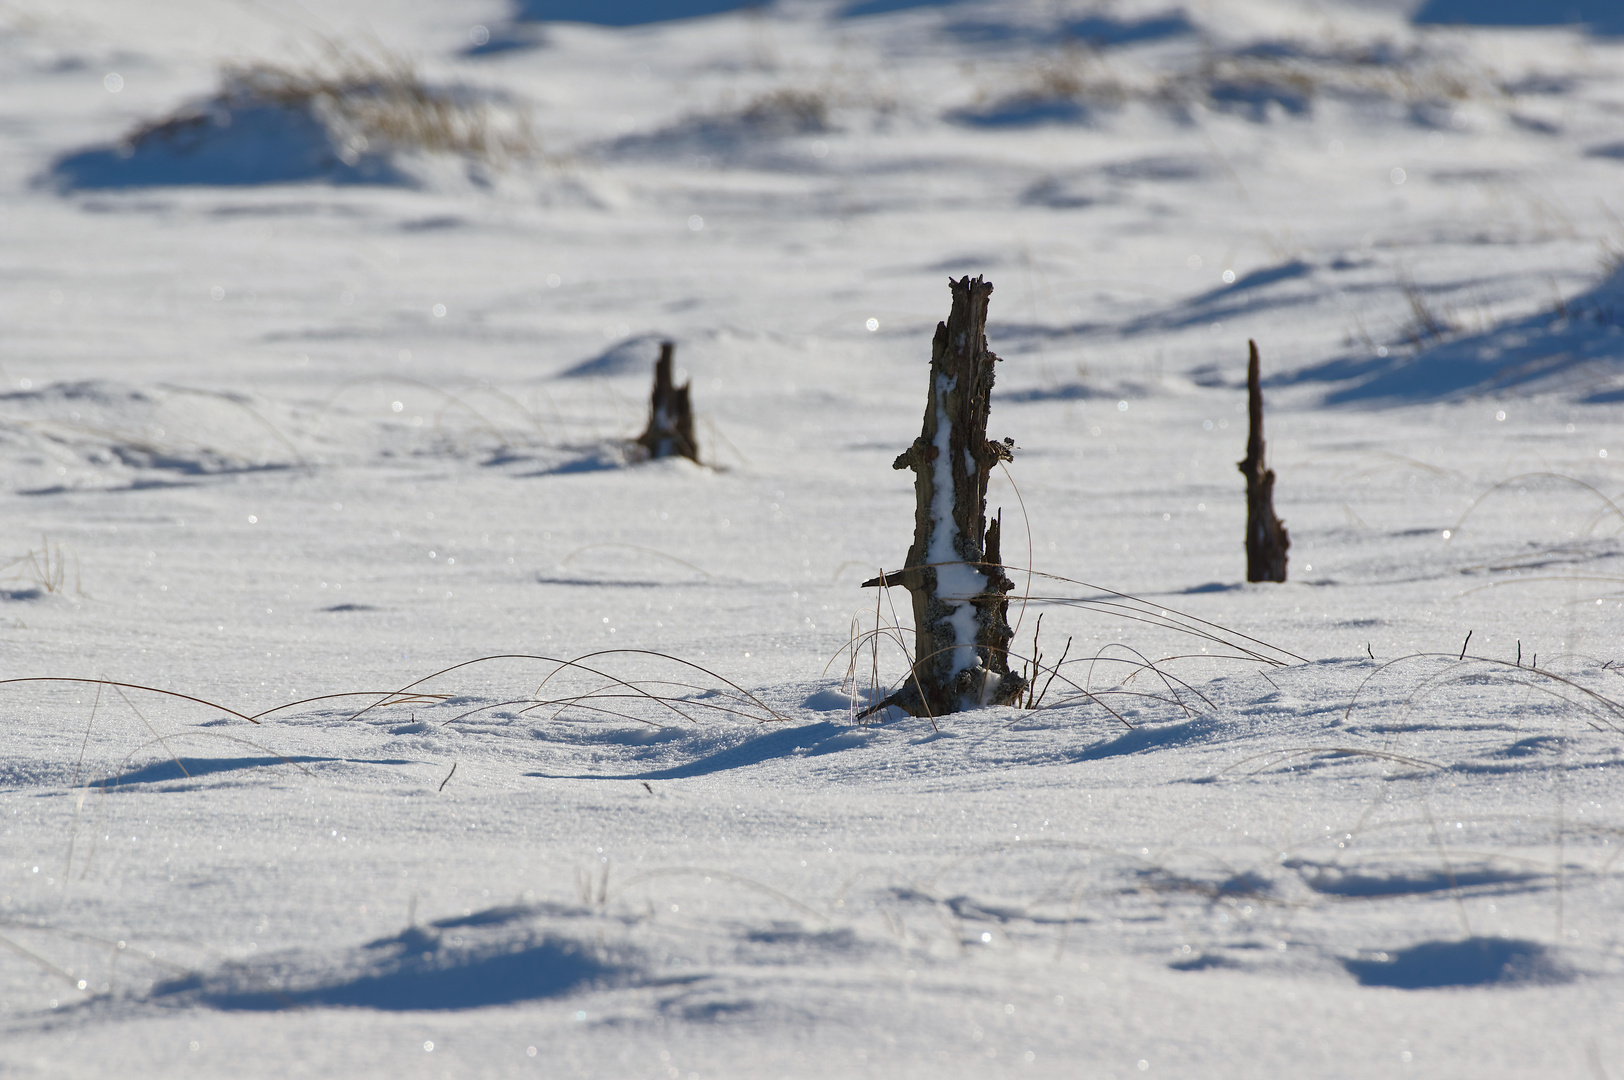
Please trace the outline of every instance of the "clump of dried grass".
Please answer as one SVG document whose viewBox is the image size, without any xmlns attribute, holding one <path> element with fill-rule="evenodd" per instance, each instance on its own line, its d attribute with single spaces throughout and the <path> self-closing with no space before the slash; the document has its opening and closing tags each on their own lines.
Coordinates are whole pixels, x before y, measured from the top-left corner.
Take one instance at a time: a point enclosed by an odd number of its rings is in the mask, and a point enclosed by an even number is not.
<svg viewBox="0 0 1624 1080">
<path fill-rule="evenodd" d="M 303 66 L 266 63 L 227 66 L 222 72 L 220 89 L 213 98 L 136 129 L 123 142 L 132 147 L 155 137 L 171 138 L 213 125 L 228 126 L 233 112 L 270 106 L 308 114 L 328 131 L 341 161 L 353 166 L 363 154 L 396 151 L 456 154 L 493 164 L 535 154 L 539 147 L 525 110 L 514 102 L 466 87 L 434 85 L 424 80 L 411 59 L 383 50 L 363 52 L 328 46 L 325 59 Z"/>
<path fill-rule="evenodd" d="M 0 565 L 0 579 L 22 584 L 26 588 L 54 595 L 67 593 L 71 566 L 72 590 L 76 595 L 82 593 L 78 563 L 62 544 L 51 542 L 48 537 L 43 539 L 41 548 L 33 549 Z"/>
<path fill-rule="evenodd" d="M 790 88 L 779 88 L 760 94 L 747 103 L 738 113 L 738 119 L 754 128 L 775 133 L 794 134 L 826 132 L 830 129 L 831 96 L 827 91 Z"/>
<path fill-rule="evenodd" d="M 1133 85 L 1117 72 L 1103 64 L 1092 50 L 1074 47 L 1053 56 L 1039 57 L 1025 74 L 1025 82 L 1020 96 L 1032 101 L 1070 100 L 1110 107 L 1120 105 L 1135 97 L 1144 96 L 1148 87 Z"/>
<path fill-rule="evenodd" d="M 1076 46 L 1033 58 L 1014 71 L 1003 93 L 983 92 L 973 111 L 979 115 L 1028 109 L 1043 103 L 1069 103 L 1084 107 L 1115 108 L 1133 101 L 1182 109 L 1197 105 L 1223 110 L 1246 109 L 1260 116 L 1272 105 L 1294 113 L 1307 112 L 1320 99 L 1391 101 L 1416 110 L 1447 107 L 1466 100 L 1506 98 L 1513 88 L 1492 71 L 1465 58 L 1419 46 L 1403 48 L 1386 41 L 1318 47 L 1284 40 L 1229 50 L 1207 49 L 1174 67 L 1162 68 L 1124 58 L 1109 58 L 1094 49 Z"/>
<path fill-rule="evenodd" d="M 1385 41 L 1319 50 L 1288 43 L 1269 44 L 1235 53 L 1206 55 L 1196 69 L 1172 81 L 1172 94 L 1190 99 L 1220 102 L 1271 100 L 1301 102 L 1304 107 L 1321 97 L 1360 98 L 1391 101 L 1414 107 L 1449 104 L 1469 99 L 1504 96 L 1504 88 L 1492 73 L 1451 56 L 1437 54 L 1417 48 L 1400 49 Z"/>
<path fill-rule="evenodd" d="M 1402 330 L 1404 337 L 1418 349 L 1451 338 L 1457 331 L 1457 321 L 1451 313 L 1440 308 L 1410 280 L 1401 278 L 1400 285 L 1411 313 L 1411 317 Z"/>
</svg>

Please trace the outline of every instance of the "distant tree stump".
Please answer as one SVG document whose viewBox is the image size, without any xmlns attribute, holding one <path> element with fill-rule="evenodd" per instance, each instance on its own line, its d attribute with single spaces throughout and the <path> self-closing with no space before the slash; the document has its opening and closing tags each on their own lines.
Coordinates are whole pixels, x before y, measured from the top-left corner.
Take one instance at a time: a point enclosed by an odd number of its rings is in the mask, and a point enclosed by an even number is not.
<svg viewBox="0 0 1624 1080">
<path fill-rule="evenodd" d="M 683 456 L 698 463 L 697 445 L 694 438 L 690 394 L 691 382 L 678 387 L 673 385 L 674 342 L 666 341 L 661 343 L 661 354 L 656 363 L 649 421 L 645 431 L 635 442 L 645 448 L 650 459 Z"/>
<path fill-rule="evenodd" d="M 986 497 L 990 469 L 1012 458 L 1012 440 L 988 441 L 986 431 L 997 357 L 986 348 L 985 327 L 992 284 L 967 277 L 950 283 L 952 305 L 949 320 L 938 325 L 933 343 L 928 394 L 921 435 L 893 464 L 895 469 L 915 472 L 916 507 L 914 540 L 902 570 L 864 583 L 864 587 L 901 585 L 911 592 L 916 638 L 915 659 L 908 684 L 869 711 L 895 705 L 916 716 L 937 716 L 976 706 L 1015 702 L 1025 688 L 1025 678 L 1009 671 L 1008 652 L 1013 633 L 1008 624 L 1006 595 L 1013 586 L 1001 566 L 1000 521 L 986 522 Z"/>
<path fill-rule="evenodd" d="M 1272 502 L 1275 472 L 1264 467 L 1265 450 L 1259 355 L 1255 341 L 1249 341 L 1249 359 L 1248 376 L 1250 426 L 1246 458 L 1237 465 L 1246 478 L 1248 507 L 1245 543 L 1247 558 L 1247 581 L 1252 582 L 1285 582 L 1287 578 L 1287 556 L 1289 537 L 1285 526 L 1275 514 Z"/>
</svg>

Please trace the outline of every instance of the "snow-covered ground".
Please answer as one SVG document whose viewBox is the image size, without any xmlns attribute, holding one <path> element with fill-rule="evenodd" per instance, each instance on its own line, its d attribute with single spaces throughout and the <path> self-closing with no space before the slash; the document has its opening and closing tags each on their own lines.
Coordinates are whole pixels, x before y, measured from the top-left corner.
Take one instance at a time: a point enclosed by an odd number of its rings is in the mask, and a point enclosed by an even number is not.
<svg viewBox="0 0 1624 1080">
<path fill-rule="evenodd" d="M 1624 30 L 1611 6 L 1580 7 L 1593 26 L 1544 25 L 1542 5 L 994 0 L 984 3 L 671 0 L 265 3 L 12 0 L 0 8 L 0 670 L 0 1076 L 1519 1076 L 1624 1077 L 1624 703 L 1624 195 Z M 1067 659 L 1038 709 L 854 720 L 907 670 L 907 599 L 858 587 L 903 560 L 913 532 L 912 480 L 890 463 L 919 434 L 931 337 L 959 275 L 994 282 L 988 344 L 1002 357 L 989 434 L 1018 444 L 988 503 L 1003 510 L 1021 653 Z M 1277 507 L 1292 537 L 1289 584 L 1243 582 L 1246 340 L 1262 351 Z M 692 381 L 704 465 L 628 462 L 661 339 Z"/>
</svg>

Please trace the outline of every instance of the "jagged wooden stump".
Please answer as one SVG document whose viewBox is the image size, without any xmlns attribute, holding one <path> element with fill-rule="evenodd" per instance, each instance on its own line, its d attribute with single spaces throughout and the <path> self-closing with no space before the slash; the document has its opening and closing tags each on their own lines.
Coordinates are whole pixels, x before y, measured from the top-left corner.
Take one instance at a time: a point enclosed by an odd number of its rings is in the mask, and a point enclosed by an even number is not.
<svg viewBox="0 0 1624 1080">
<path fill-rule="evenodd" d="M 661 343 L 661 354 L 656 363 L 649 421 L 645 431 L 635 442 L 646 450 L 650 459 L 682 456 L 698 462 L 697 444 L 694 438 L 689 382 L 677 388 L 673 383 L 674 342 Z"/>
<path fill-rule="evenodd" d="M 984 330 L 992 284 L 968 277 L 950 282 L 952 305 L 949 320 L 938 325 L 933 344 L 922 434 L 894 463 L 893 468 L 914 470 L 916 501 L 914 540 L 902 570 L 864 583 L 865 587 L 902 585 L 911 593 L 916 635 L 915 661 L 906 686 L 869 711 L 895 705 L 916 716 L 937 716 L 977 706 L 1017 701 L 1026 679 L 1009 670 L 1008 651 L 1013 635 L 1008 623 L 1006 594 L 1013 586 L 1001 566 L 1000 521 L 986 521 L 986 492 L 990 470 L 1001 461 L 1012 460 L 1012 440 L 988 441 L 986 431 L 997 358 L 987 347 Z"/>
<path fill-rule="evenodd" d="M 1248 507 L 1245 544 L 1247 559 L 1247 581 L 1252 582 L 1285 582 L 1287 578 L 1287 556 L 1289 537 L 1285 526 L 1275 514 L 1272 501 L 1276 473 L 1264 466 L 1265 450 L 1259 356 L 1255 341 L 1249 341 L 1249 359 L 1248 378 L 1250 426 L 1246 458 L 1237 465 L 1246 478 Z"/>
</svg>

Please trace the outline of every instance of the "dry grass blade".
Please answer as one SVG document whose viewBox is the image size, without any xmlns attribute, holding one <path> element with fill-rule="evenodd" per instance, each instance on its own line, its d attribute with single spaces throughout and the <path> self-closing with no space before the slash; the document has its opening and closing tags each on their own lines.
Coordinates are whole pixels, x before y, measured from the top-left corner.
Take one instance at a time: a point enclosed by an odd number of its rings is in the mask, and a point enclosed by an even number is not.
<svg viewBox="0 0 1624 1080">
<path fill-rule="evenodd" d="M 622 894 L 635 885 L 661 878 L 685 876 L 697 876 L 715 879 L 752 889 L 788 905 L 793 909 L 820 922 L 826 922 L 828 917 L 823 913 L 769 885 L 744 876 L 725 871 L 698 867 L 672 867 L 652 870 L 640 873 L 619 884 L 612 894 L 605 891 L 604 897 Z"/>
<path fill-rule="evenodd" d="M 654 548 L 623 542 L 601 542 L 581 546 L 575 549 L 561 561 L 560 565 L 567 565 L 577 557 L 589 551 L 607 548 L 626 549 L 662 558 L 690 569 L 708 579 L 713 578 L 712 574 L 693 563 Z"/>
<path fill-rule="evenodd" d="M 658 705 L 685 720 L 690 719 L 666 699 L 642 689 L 639 685 L 589 666 L 583 662 L 599 657 L 635 655 L 650 657 L 680 665 L 701 672 L 725 686 L 741 699 L 760 711 L 757 717 L 761 722 L 782 721 L 786 719 L 747 690 L 702 665 L 654 650 L 632 649 L 597 650 L 571 660 L 535 654 L 493 654 L 457 663 L 416 680 L 386 695 L 379 695 L 380 699 L 352 714 L 348 719 L 354 720 L 403 696 L 414 693 L 416 688 L 436 678 L 477 665 L 503 660 L 530 661 L 554 665 L 554 670 L 542 679 L 534 696 L 540 700 L 542 689 L 562 671 L 571 670 L 604 679 L 608 685 L 625 687 L 631 697 Z"/>
<path fill-rule="evenodd" d="M 77 980 L 73 973 L 66 970 L 6 937 L 0 935 L 0 947 L 10 951 L 21 958 L 35 965 L 44 971 L 67 982 L 71 986 L 77 986 Z"/>
<path fill-rule="evenodd" d="M 1348 722 L 1366 687 L 1375 679 L 1397 665 L 1420 660 L 1436 660 L 1446 662 L 1443 670 L 1427 678 L 1409 697 L 1411 705 L 1418 696 L 1461 675 L 1461 670 L 1476 665 L 1484 665 L 1503 672 L 1519 685 L 1548 694 L 1568 704 L 1579 706 L 1598 718 L 1607 729 L 1624 733 L 1624 703 L 1583 686 L 1575 680 L 1543 668 L 1523 666 L 1515 662 L 1473 655 L 1461 658 L 1451 653 L 1412 653 L 1383 663 L 1361 680 L 1343 715 L 1344 722 Z M 1590 703 L 1575 701 L 1559 688 L 1573 691 Z"/>
<path fill-rule="evenodd" d="M 1097 609 L 1131 621 L 1147 622 L 1223 645 L 1272 666 L 1283 666 L 1290 661 L 1306 663 L 1307 659 L 1289 650 L 1180 610 L 1094 584 L 1027 568 L 1009 567 L 1046 579 L 1093 590 L 1111 599 L 1060 595 L 1031 597 L 1031 602 Z"/>
<path fill-rule="evenodd" d="M 81 593 L 77 564 L 65 547 L 59 543 L 53 544 L 48 537 L 42 537 L 41 549 L 33 549 L 0 565 L 0 572 L 13 571 L 14 578 L 28 582 L 48 594 L 60 594 L 66 592 L 69 562 L 74 563 L 74 593 Z"/>
<path fill-rule="evenodd" d="M 1624 526 L 1624 511 L 1609 497 L 1592 485 L 1580 479 L 1563 474 L 1547 471 L 1541 471 L 1516 475 L 1495 484 L 1472 502 L 1451 527 L 1450 534 L 1457 535 L 1465 522 L 1485 500 L 1512 485 L 1525 484 L 1531 480 L 1553 480 L 1577 486 L 1591 493 L 1603 505 L 1592 526 L 1600 523 L 1600 519 L 1610 513 L 1620 519 L 1622 529 Z"/>
<path fill-rule="evenodd" d="M 283 763 L 309 776 L 315 776 L 314 772 L 283 754 L 246 738 L 221 732 L 201 731 L 190 731 L 170 738 L 196 738 L 215 739 L 251 748 L 279 759 Z M 167 742 L 160 736 L 150 741 L 132 748 L 119 764 L 118 771 L 121 776 L 138 754 L 154 745 L 161 745 L 169 752 Z M 120 776 L 108 776 L 99 782 L 87 785 L 106 789 L 110 781 L 115 787 Z M 187 777 L 191 776 L 179 759 L 172 755 L 172 759 Z"/>
<path fill-rule="evenodd" d="M 396 694 L 391 691 L 348 691 L 313 696 L 278 705 L 245 718 L 255 723 L 266 717 L 303 705 L 324 701 L 355 697 L 384 697 L 384 701 L 376 702 L 373 707 L 388 707 L 439 702 L 447 699 L 452 695 L 440 694 L 422 694 L 412 693 Z"/>
<path fill-rule="evenodd" d="M 434 87 L 424 82 L 409 59 L 382 49 L 367 53 L 328 44 L 326 61 L 301 69 L 265 64 L 227 67 L 221 98 L 226 105 L 267 103 L 314 110 L 354 156 L 375 142 L 402 149 L 461 154 L 489 161 L 533 153 L 536 143 L 522 112 L 512 117 L 505 131 L 494 119 L 488 102 L 465 89 Z"/>
<path fill-rule="evenodd" d="M 488 435 L 504 450 L 513 449 L 513 441 L 498 423 L 457 394 L 427 381 L 399 375 L 383 376 L 360 376 L 346 381 L 329 394 L 315 418 L 316 425 L 320 426 L 342 396 L 356 387 L 375 385 L 401 385 L 414 387 L 437 397 L 441 403 L 433 416 L 433 428 L 438 432 L 448 412 L 454 409 L 464 412 L 474 420 L 476 429 Z M 545 428 L 535 413 L 509 394 L 488 385 L 480 385 L 474 388 L 509 403 L 522 414 L 539 435 L 545 435 Z"/>
<path fill-rule="evenodd" d="M 1136 661 L 1126 661 L 1134 664 L 1136 670 L 1120 683 L 1124 687 L 1145 670 L 1153 671 L 1162 681 L 1174 698 L 1178 700 L 1178 690 L 1173 686 L 1174 682 L 1199 698 L 1209 708 L 1213 707 L 1212 701 L 1186 681 L 1177 678 L 1162 670 L 1156 661 L 1152 661 L 1139 650 L 1120 643 L 1105 646 L 1088 662 L 1091 674 L 1094 666 L 1103 661 L 1126 662 L 1116 658 L 1104 656 L 1105 651 L 1111 649 L 1121 649 L 1132 654 Z"/>
<path fill-rule="evenodd" d="M 1334 757 L 1367 757 L 1406 765 L 1414 768 L 1440 770 L 1445 768 L 1444 764 L 1383 751 L 1341 746 L 1311 746 L 1279 749 L 1248 756 L 1228 766 L 1219 772 L 1221 776 L 1257 761 L 1271 761 L 1275 765 L 1294 758 L 1318 754 Z M 1254 775 L 1271 766 L 1264 765 L 1247 774 Z"/>
<path fill-rule="evenodd" d="M 199 697 L 145 685 L 102 679 L 48 676 L 0 679 L 0 686 L 37 683 L 66 683 L 97 686 L 146 692 L 192 702 L 226 713 L 231 716 L 255 724 L 260 723 L 255 717 Z"/>
</svg>

